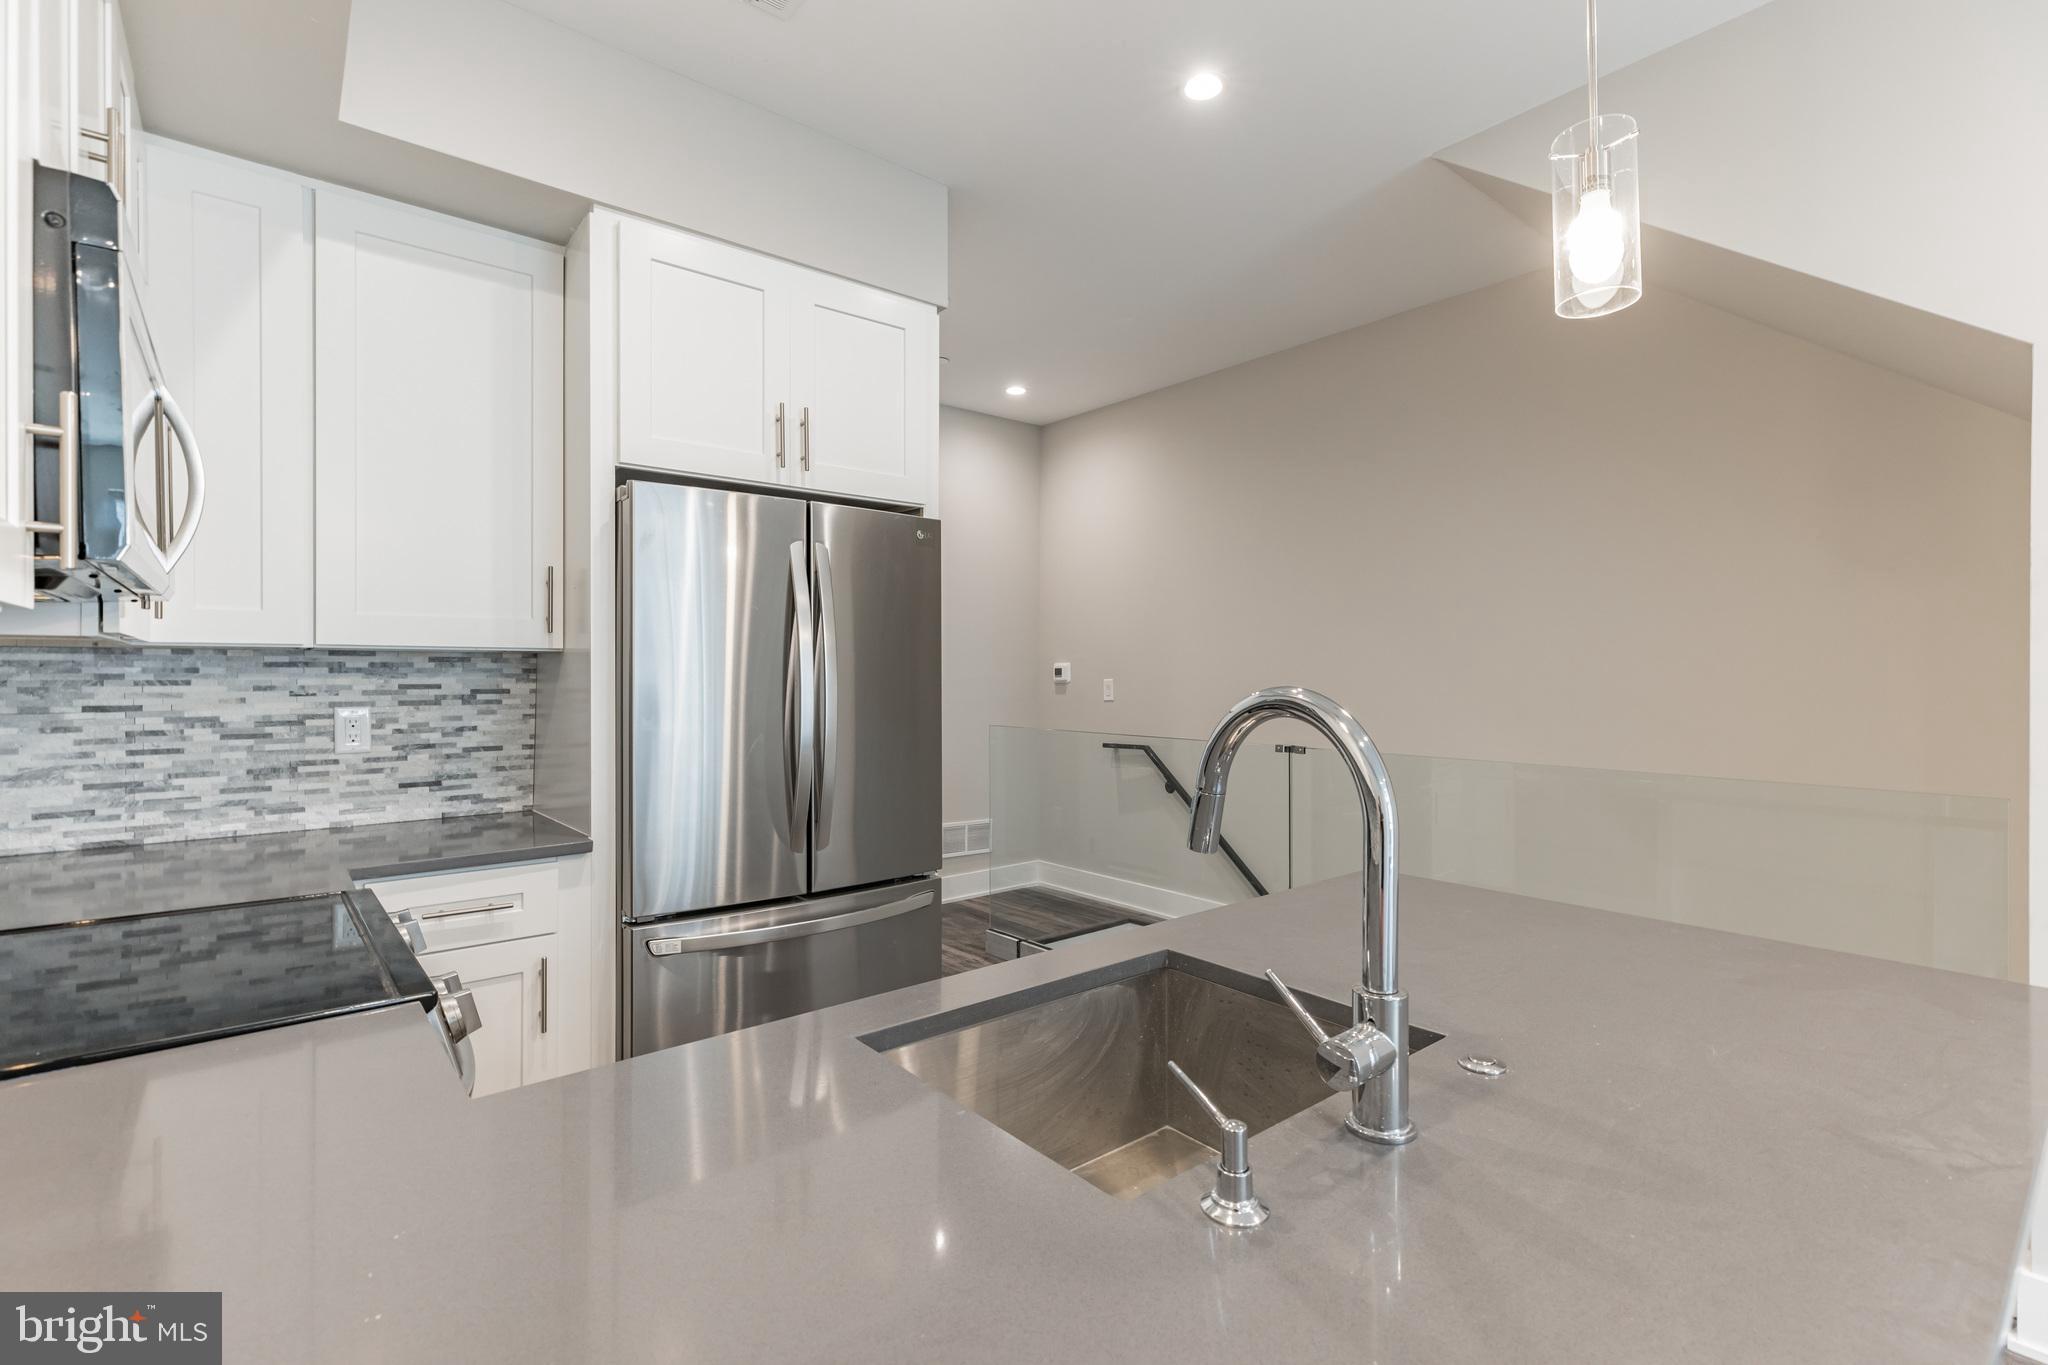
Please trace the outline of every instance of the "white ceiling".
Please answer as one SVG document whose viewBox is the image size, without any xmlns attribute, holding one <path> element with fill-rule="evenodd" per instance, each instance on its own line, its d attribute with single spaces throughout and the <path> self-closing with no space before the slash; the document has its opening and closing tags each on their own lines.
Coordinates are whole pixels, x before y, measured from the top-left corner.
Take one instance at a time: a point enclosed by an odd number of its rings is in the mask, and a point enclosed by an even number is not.
<svg viewBox="0 0 2048 1365">
<path fill-rule="evenodd" d="M 2032 417 L 2032 348 L 2027 344 L 1948 317 L 1803 273 L 1645 222 L 1643 257 L 1654 264 L 1655 287 L 1671 290 L 1828 349 L 1904 375 L 2023 420 Z M 1548 232 L 1551 207 L 1547 192 L 1508 182 L 1463 165 L 1453 165 L 1457 174 L 1532 226 L 1532 232 Z"/>
<path fill-rule="evenodd" d="M 524 8 L 880 155 L 952 187 L 952 305 L 944 321 L 946 402 L 1043 423 L 1492 282 L 1540 264 L 1547 248 L 1497 205 L 1425 157 L 1584 82 L 1581 0 L 1432 0 L 1403 4 L 1328 0 L 807 0 L 789 22 L 737 0 L 513 0 Z M 1603 66 L 1623 65 L 1757 7 L 1763 0 L 1609 0 L 1601 15 Z M 1184 100 L 1179 84 L 1200 66 L 1224 75 L 1226 92 L 1206 105 Z M 1032 388 L 1020 401 L 1001 392 L 1014 379 Z"/>
<path fill-rule="evenodd" d="M 785 23 L 739 0 L 515 0 L 525 8 L 950 185 L 952 305 L 944 320 L 945 402 L 1037 422 L 1051 421 L 1540 267 L 1547 251 L 1539 234 L 1430 155 L 1583 82 L 1580 0 L 1431 0 L 1399 6 L 1342 0 L 809 0 Z M 341 124 L 336 114 L 348 0 L 124 0 L 146 123 L 165 134 L 561 241 L 582 207 L 559 192 Z M 1602 15 L 1603 69 L 1624 65 L 1759 6 L 1764 0 L 1610 0 Z M 1198 66 L 1221 72 L 1228 88 L 1207 105 L 1183 100 L 1178 86 Z M 1031 387 L 1023 400 L 1002 394 L 1012 380 Z"/>
</svg>

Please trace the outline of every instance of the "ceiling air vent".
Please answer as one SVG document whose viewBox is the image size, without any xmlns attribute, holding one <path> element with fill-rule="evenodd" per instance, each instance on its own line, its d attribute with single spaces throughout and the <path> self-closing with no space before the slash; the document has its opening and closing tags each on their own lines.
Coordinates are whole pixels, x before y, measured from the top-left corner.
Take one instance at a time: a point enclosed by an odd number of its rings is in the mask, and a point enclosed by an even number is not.
<svg viewBox="0 0 2048 1365">
<path fill-rule="evenodd" d="M 747 4 L 753 9 L 779 19 L 788 20 L 801 8 L 806 0 L 746 0 Z"/>
</svg>

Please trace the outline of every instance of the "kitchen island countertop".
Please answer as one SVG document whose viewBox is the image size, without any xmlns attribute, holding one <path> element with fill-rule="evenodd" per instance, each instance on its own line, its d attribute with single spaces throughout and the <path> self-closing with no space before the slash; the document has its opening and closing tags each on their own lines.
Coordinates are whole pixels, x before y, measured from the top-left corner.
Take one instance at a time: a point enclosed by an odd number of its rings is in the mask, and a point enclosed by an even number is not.
<svg viewBox="0 0 2048 1365">
<path fill-rule="evenodd" d="M 1431 882 L 1403 883 L 1403 974 L 1415 1022 L 1449 1036 L 1413 1059 L 1414 1144 L 1376 1149 L 1341 1133 L 1339 1094 L 1253 1138 L 1253 1163 L 1272 1221 L 1249 1233 L 1215 1228 L 1195 1208 L 1211 1174 L 1200 1167 L 1128 1202 L 1103 1194 L 873 1052 L 858 1035 L 1167 948 L 1342 999 L 1358 971 L 1358 899 L 1353 879 L 1170 921 L 472 1102 L 462 1096 L 435 1037 L 410 1010 L 331 1020 L 0 1084 L 0 1283 L 18 1289 L 223 1290 L 228 1360 L 1088 1361 L 1623 1362 L 1984 1362 L 1994 1360 L 2048 1108 L 2048 993 L 1976 978 Z M 1458 1068 L 1474 1052 L 1509 1063 L 1497 1081 Z"/>
</svg>

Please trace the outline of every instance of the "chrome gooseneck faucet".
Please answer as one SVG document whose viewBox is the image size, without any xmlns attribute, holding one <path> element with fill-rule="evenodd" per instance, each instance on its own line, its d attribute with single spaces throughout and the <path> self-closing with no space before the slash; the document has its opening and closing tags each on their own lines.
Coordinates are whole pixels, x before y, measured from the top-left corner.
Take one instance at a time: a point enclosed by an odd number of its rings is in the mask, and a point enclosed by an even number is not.
<svg viewBox="0 0 2048 1365">
<path fill-rule="evenodd" d="M 1330 741 L 1352 775 L 1361 802 L 1364 826 L 1362 987 L 1353 990 L 1354 1024 L 1336 1036 L 1328 1035 L 1272 972 L 1266 974 L 1316 1042 L 1318 1067 L 1330 1088 L 1352 1090 L 1352 1108 L 1345 1127 L 1362 1138 L 1387 1145 L 1404 1144 L 1416 1136 L 1407 1107 L 1407 1000 L 1398 979 L 1397 826 L 1394 792 L 1383 759 L 1371 739 L 1351 714 L 1329 697 L 1297 686 L 1258 690 L 1232 706 L 1212 733 L 1202 759 L 1188 847 L 1200 854 L 1218 848 L 1228 778 L 1236 753 L 1251 733 L 1266 721 L 1283 717 L 1308 723 Z"/>
</svg>

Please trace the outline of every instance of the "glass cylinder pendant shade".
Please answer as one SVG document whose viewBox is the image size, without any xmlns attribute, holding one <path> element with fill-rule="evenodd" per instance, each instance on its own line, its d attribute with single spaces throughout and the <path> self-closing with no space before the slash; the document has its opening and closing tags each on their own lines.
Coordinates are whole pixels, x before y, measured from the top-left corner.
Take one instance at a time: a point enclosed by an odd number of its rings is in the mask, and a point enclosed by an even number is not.
<svg viewBox="0 0 2048 1365">
<path fill-rule="evenodd" d="M 1550 149 L 1553 219 L 1555 311 L 1562 318 L 1590 318 L 1617 312 L 1638 300 L 1642 286 L 1637 124 L 1628 115 L 1604 114 L 1594 120 L 1577 124 L 1559 134 Z"/>
</svg>

